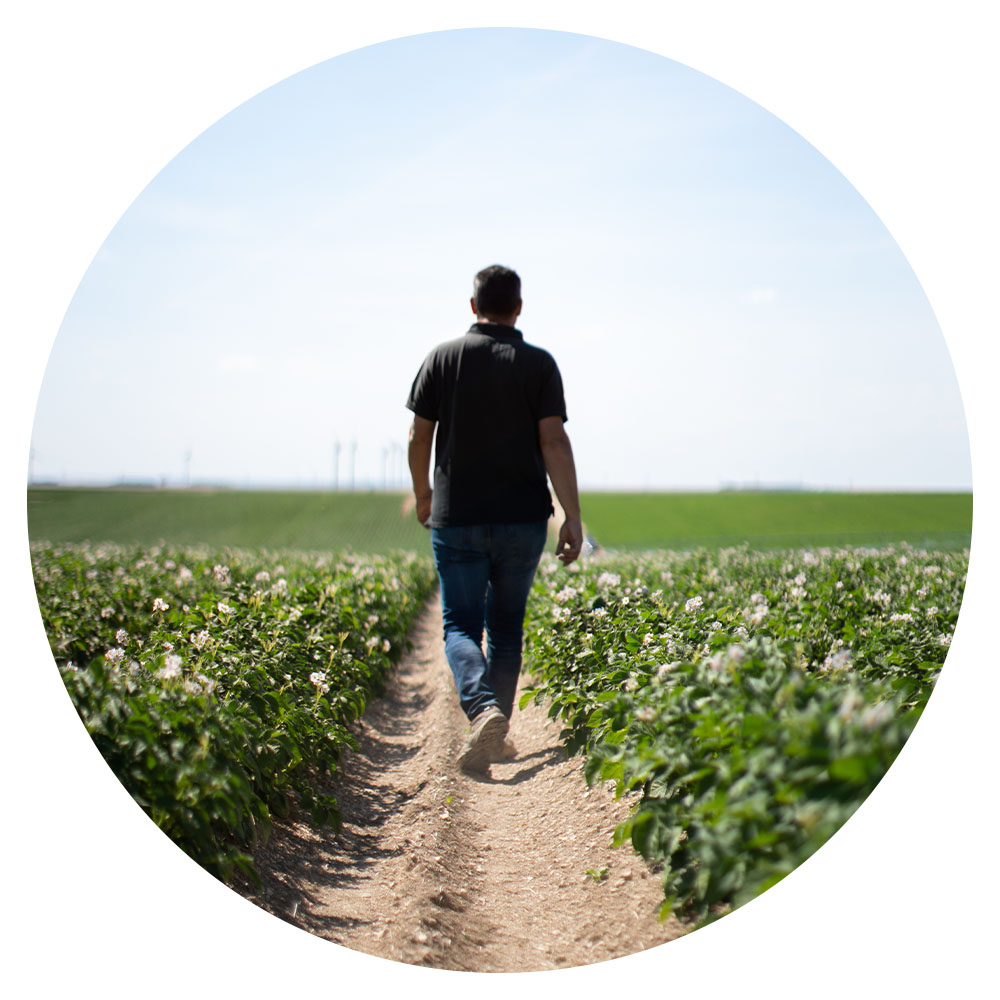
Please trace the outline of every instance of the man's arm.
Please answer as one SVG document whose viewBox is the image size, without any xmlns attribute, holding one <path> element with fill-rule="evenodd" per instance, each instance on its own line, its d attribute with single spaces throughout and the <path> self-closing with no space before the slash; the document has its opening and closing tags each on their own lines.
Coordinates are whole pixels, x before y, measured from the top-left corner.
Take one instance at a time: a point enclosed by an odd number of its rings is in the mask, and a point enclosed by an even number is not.
<svg viewBox="0 0 1000 1000">
<path fill-rule="evenodd" d="M 416 503 L 416 515 L 419 522 L 426 527 L 431 512 L 432 492 L 430 481 L 430 467 L 434 436 L 435 422 L 415 415 L 410 431 L 408 447 L 408 461 Z"/>
<path fill-rule="evenodd" d="M 560 529 L 556 550 L 557 557 L 567 566 L 579 556 L 583 542 L 582 524 L 575 467 L 571 444 L 563 426 L 562 416 L 545 417 L 538 422 L 539 442 L 545 467 L 566 519 Z"/>
</svg>

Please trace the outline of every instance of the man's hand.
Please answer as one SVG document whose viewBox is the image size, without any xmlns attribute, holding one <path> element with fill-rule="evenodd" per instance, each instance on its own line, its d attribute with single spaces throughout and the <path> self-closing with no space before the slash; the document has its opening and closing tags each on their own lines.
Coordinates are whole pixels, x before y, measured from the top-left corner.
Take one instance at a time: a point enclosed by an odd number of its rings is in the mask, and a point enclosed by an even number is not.
<svg viewBox="0 0 1000 1000">
<path fill-rule="evenodd" d="M 429 529 L 427 522 L 430 517 L 433 492 L 429 470 L 434 437 L 435 422 L 415 415 L 409 434 L 408 460 L 416 505 L 416 516 L 420 524 Z"/>
<path fill-rule="evenodd" d="M 427 523 L 431 515 L 432 500 L 433 492 L 423 497 L 416 497 L 416 515 L 419 523 L 429 530 L 429 526 Z"/>
<path fill-rule="evenodd" d="M 560 529 L 555 552 L 557 557 L 564 565 L 568 565 L 577 559 L 582 549 L 583 539 L 582 524 L 580 520 L 567 519 Z"/>
<path fill-rule="evenodd" d="M 570 565 L 581 553 L 583 542 L 583 534 L 575 467 L 571 444 L 565 432 L 561 415 L 541 418 L 538 424 L 538 439 L 545 467 L 565 516 L 565 520 L 559 532 L 556 555 L 564 565 Z"/>
</svg>

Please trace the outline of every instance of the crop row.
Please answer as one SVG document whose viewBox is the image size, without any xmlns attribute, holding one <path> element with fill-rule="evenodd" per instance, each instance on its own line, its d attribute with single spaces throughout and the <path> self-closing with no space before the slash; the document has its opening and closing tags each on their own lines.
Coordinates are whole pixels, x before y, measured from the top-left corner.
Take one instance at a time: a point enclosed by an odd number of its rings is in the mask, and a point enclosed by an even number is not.
<svg viewBox="0 0 1000 1000">
<path fill-rule="evenodd" d="M 827 841 L 876 786 L 913 730 L 944 661 L 959 612 L 968 553 L 933 553 L 902 546 L 882 549 L 820 549 L 768 553 L 742 548 L 621 556 L 597 555 L 568 575 L 546 556 L 537 579 L 526 625 L 526 649 L 534 680 L 520 701 L 548 700 L 550 716 L 561 718 L 567 750 L 584 754 L 587 781 L 615 780 L 619 794 L 639 793 L 634 811 L 615 833 L 617 844 L 629 842 L 663 872 L 664 916 L 675 909 L 702 920 L 750 899 L 778 881 Z"/>
<path fill-rule="evenodd" d="M 237 868 L 256 881 L 249 849 L 268 835 L 272 815 L 285 815 L 294 801 L 320 825 L 340 823 L 334 796 L 319 792 L 320 778 L 334 773 L 344 747 L 356 746 L 348 726 L 359 717 L 407 643 L 407 632 L 435 581 L 430 561 L 409 555 L 365 556 L 103 545 L 37 545 L 31 546 L 36 592 L 52 650 L 76 710 L 105 760 L 140 806 L 189 856 L 225 881 Z"/>
</svg>

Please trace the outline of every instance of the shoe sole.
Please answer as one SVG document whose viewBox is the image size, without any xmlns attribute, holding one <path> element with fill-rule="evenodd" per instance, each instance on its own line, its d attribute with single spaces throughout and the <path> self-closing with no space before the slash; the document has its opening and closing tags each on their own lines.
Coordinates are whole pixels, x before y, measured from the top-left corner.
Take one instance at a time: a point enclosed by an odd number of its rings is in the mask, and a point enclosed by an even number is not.
<svg viewBox="0 0 1000 1000">
<path fill-rule="evenodd" d="M 486 770 L 502 750 L 503 740 L 509 728 L 508 720 L 500 712 L 486 720 L 479 731 L 468 743 L 458 759 L 459 767 L 464 771 L 481 772 Z"/>
</svg>

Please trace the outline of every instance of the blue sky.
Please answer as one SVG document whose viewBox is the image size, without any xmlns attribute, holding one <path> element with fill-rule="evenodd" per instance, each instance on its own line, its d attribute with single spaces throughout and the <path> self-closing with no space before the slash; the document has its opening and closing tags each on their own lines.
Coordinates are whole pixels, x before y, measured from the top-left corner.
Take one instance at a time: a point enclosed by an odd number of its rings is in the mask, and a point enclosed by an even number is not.
<svg viewBox="0 0 1000 1000">
<path fill-rule="evenodd" d="M 517 268 L 523 279 L 525 338 L 552 351 L 563 373 L 580 481 L 584 486 L 672 488 L 759 481 L 845 487 L 970 488 L 971 472 L 961 400 L 944 341 L 920 286 L 891 236 L 837 169 L 771 114 L 718 82 L 657 55 L 583 35 L 514 29 L 475 29 L 411 37 L 352 52 L 299 74 L 246 102 L 194 141 L 156 176 L 113 230 L 83 280 L 57 337 L 41 391 L 33 435 L 36 479 L 183 481 L 187 451 L 194 481 L 325 486 L 333 480 L 333 443 L 342 441 L 340 480 L 346 481 L 349 443 L 357 442 L 356 482 L 382 483 L 384 449 L 404 443 L 409 417 L 402 403 L 421 360 L 434 343 L 459 335 L 473 319 L 467 303 L 474 271 L 496 261 Z"/>
</svg>

